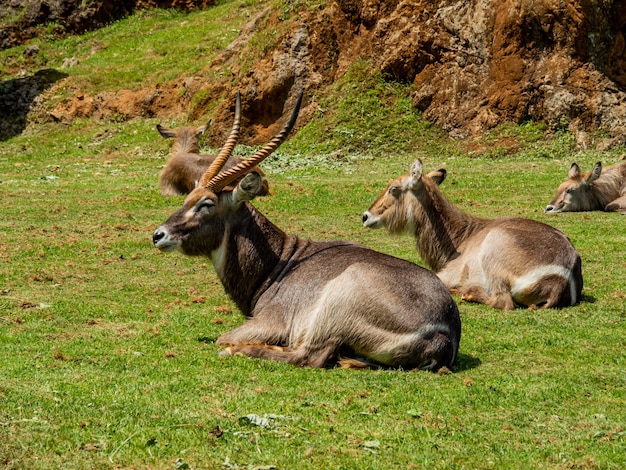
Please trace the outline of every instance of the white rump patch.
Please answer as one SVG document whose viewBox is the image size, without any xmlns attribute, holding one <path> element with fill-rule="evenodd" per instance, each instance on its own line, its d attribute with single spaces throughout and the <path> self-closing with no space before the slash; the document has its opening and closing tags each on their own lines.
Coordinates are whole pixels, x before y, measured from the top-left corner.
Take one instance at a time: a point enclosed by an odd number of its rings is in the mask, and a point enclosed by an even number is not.
<svg viewBox="0 0 626 470">
<path fill-rule="evenodd" d="M 557 275 L 568 280 L 570 287 L 570 296 L 572 305 L 576 303 L 576 287 L 571 270 L 562 266 L 554 265 L 547 265 L 536 268 L 517 278 L 513 283 L 511 287 L 511 292 L 514 298 L 530 286 L 540 281 L 547 276 Z"/>
<path fill-rule="evenodd" d="M 433 336 L 439 333 L 449 335 L 450 331 L 448 326 L 444 324 L 434 325 L 436 324 L 429 324 L 421 327 L 415 332 L 403 334 L 397 334 L 387 331 L 384 333 L 389 339 L 380 344 L 374 351 L 370 351 L 368 355 L 371 359 L 384 364 L 392 364 L 397 350 L 402 349 L 409 348 L 425 338 Z"/>
</svg>

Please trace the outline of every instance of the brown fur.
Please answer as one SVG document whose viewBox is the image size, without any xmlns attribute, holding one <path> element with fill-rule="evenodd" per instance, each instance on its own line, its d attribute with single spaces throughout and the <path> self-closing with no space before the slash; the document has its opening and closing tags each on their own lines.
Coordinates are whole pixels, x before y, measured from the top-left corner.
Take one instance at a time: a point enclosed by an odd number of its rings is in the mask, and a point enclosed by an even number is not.
<svg viewBox="0 0 626 470">
<path fill-rule="evenodd" d="M 196 154 L 200 153 L 199 143 L 199 139 L 204 133 L 210 125 L 210 122 L 205 125 L 198 127 L 191 127 L 187 126 L 178 128 L 177 129 L 167 128 L 158 124 L 156 127 L 161 136 L 167 139 L 174 139 L 171 151 L 172 154 L 185 154 L 189 153 Z"/>
<path fill-rule="evenodd" d="M 302 366 L 327 367 L 340 363 L 353 367 L 374 364 L 385 366 L 436 370 L 453 365 L 457 355 L 461 332 L 460 316 L 453 298 L 439 279 L 432 273 L 411 263 L 344 241 L 317 242 L 287 235 L 256 210 L 249 202 L 262 192 L 262 177 L 256 172 L 247 173 L 232 190 L 224 187 L 270 154 L 285 138 L 295 123 L 302 99 L 300 94 L 290 120 L 283 130 L 245 164 L 231 170 L 211 169 L 201 177 L 202 183 L 188 195 L 182 207 L 153 233 L 153 245 L 164 251 L 178 250 L 190 256 L 205 256 L 210 258 L 226 291 L 247 319 L 244 324 L 218 337 L 217 344 L 226 348 L 222 354 L 265 358 Z"/>
<path fill-rule="evenodd" d="M 375 364 L 384 366 L 436 370 L 453 365 L 457 355 L 461 332 L 461 322 L 457 306 L 444 285 L 433 273 L 407 261 L 392 257 L 346 241 L 310 241 L 286 234 L 255 209 L 250 202 L 262 192 L 262 177 L 256 172 L 247 173 L 232 190 L 222 186 L 248 169 L 246 164 L 237 169 L 216 171 L 205 184 L 199 185 L 187 197 L 182 207 L 153 233 L 153 245 L 164 251 L 178 250 L 190 256 L 205 256 L 211 259 L 225 290 L 248 320 L 243 325 L 219 336 L 217 344 L 226 348 L 222 354 L 265 358 L 301 366 L 326 367 L 341 364 L 353 367 Z M 300 94 L 290 120 L 283 130 L 249 160 L 250 164 L 259 163 L 280 145 L 295 123 L 302 99 Z"/>
<path fill-rule="evenodd" d="M 227 347 L 225 354 L 265 358 L 303 366 L 326 367 L 341 364 L 354 366 L 359 363 L 432 370 L 451 366 L 457 356 L 461 325 L 457 307 L 447 289 L 434 274 L 407 261 L 392 257 L 346 241 L 311 241 L 287 235 L 256 210 L 248 201 L 257 195 L 261 187 L 260 176 L 251 172 L 232 190 L 216 194 L 206 187 L 198 187 L 188 196 L 183 207 L 171 216 L 154 234 L 154 245 L 165 251 L 179 250 L 188 255 L 210 257 L 225 290 L 248 319 L 243 325 L 220 336 L 216 344 Z"/>
<path fill-rule="evenodd" d="M 157 129 L 164 138 L 170 138 L 174 139 L 171 152 L 171 156 L 159 177 L 160 190 L 162 195 L 182 195 L 189 194 L 196 186 L 207 169 L 215 159 L 217 155 L 200 154 L 199 143 L 199 138 L 206 130 L 207 126 L 195 127 L 183 127 L 176 129 L 166 128 L 157 124 Z M 263 178 L 263 187 L 260 196 L 268 195 L 269 187 L 265 174 L 261 168 L 256 166 L 251 170 L 257 173 Z M 225 170 L 244 160 L 239 157 L 232 157 L 226 165 Z"/>
<path fill-rule="evenodd" d="M 407 232 L 415 236 L 419 255 L 439 276 L 447 287 L 465 300 L 483 303 L 506 310 L 514 308 L 516 304 L 529 306 L 562 307 L 579 302 L 583 283 L 580 257 L 566 236 L 552 227 L 536 221 L 520 218 L 480 219 L 464 213 L 445 198 L 438 186 L 445 178 L 445 169 L 422 176 L 422 162 L 418 160 L 412 165 L 410 174 L 394 180 L 363 216 L 364 225 L 373 228 L 385 227 L 392 233 Z"/>
<path fill-rule="evenodd" d="M 568 179 L 559 186 L 554 197 L 548 206 L 546 206 L 545 211 L 553 213 L 571 211 L 589 211 L 600 210 L 610 212 L 620 212 L 626 215 L 626 161 L 602 169 L 602 162 L 597 162 L 591 171 L 582 173 L 579 166 L 575 163 L 572 164 L 568 173 Z"/>
</svg>

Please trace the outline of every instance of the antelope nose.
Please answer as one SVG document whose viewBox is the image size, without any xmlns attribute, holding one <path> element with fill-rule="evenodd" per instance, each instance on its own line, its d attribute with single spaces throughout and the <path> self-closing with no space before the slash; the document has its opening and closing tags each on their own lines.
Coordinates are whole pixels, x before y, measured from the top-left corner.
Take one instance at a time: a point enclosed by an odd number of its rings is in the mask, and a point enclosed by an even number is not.
<svg viewBox="0 0 626 470">
<path fill-rule="evenodd" d="M 362 221 L 364 224 L 368 220 L 369 216 L 367 212 L 365 212 L 362 217 Z"/>
<path fill-rule="evenodd" d="M 152 237 L 153 244 L 156 245 L 157 245 L 159 241 L 163 239 L 165 235 L 165 232 L 160 229 L 157 229 L 154 233 Z"/>
<path fill-rule="evenodd" d="M 554 210 L 554 206 L 552 205 L 547 205 L 544 211 L 545 212 L 550 212 Z"/>
</svg>

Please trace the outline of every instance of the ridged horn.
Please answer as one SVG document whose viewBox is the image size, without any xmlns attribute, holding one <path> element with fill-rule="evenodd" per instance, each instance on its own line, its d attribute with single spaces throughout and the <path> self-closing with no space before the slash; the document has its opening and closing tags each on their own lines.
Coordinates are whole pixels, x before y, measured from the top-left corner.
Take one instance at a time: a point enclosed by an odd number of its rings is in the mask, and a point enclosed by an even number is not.
<svg viewBox="0 0 626 470">
<path fill-rule="evenodd" d="M 198 184 L 199 187 L 206 186 L 220 171 L 228 160 L 233 150 L 239 136 L 241 112 L 241 101 L 240 92 L 238 91 L 236 95 L 235 115 L 233 125 L 229 136 L 216 158 L 203 175 Z"/>
<path fill-rule="evenodd" d="M 264 147 L 251 156 L 230 169 L 223 172 L 214 177 L 206 186 L 214 192 L 219 192 L 226 186 L 246 173 L 252 168 L 257 165 L 266 158 L 282 144 L 294 126 L 298 116 L 304 94 L 301 92 L 298 98 L 290 119 L 283 129 Z"/>
</svg>

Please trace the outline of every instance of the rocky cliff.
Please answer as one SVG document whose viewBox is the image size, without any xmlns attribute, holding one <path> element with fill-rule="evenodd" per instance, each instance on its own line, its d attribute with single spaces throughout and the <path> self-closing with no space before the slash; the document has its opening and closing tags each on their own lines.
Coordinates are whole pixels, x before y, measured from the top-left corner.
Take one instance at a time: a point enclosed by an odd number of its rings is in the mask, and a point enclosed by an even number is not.
<svg viewBox="0 0 626 470">
<path fill-rule="evenodd" d="M 301 7 L 298 18 L 275 50 L 269 52 L 254 68 L 254 72 L 238 76 L 237 60 L 247 41 L 263 25 L 273 25 L 279 20 L 270 8 L 251 21 L 234 43 L 212 64 L 212 68 L 228 68 L 238 79 L 205 84 L 189 76 L 188 90 L 210 89 L 212 95 L 232 93 L 230 82 L 254 96 L 254 109 L 259 121 L 271 122 L 280 116 L 282 108 L 274 105 L 284 101 L 294 87 L 310 92 L 327 87 L 340 77 L 356 59 L 363 57 L 390 79 L 412 84 L 411 95 L 414 106 L 423 111 L 425 118 L 442 127 L 453 136 L 462 138 L 480 133 L 505 121 L 542 121 L 554 128 L 568 126 L 575 131 L 603 128 L 612 136 L 611 144 L 625 143 L 626 133 L 626 4 L 619 0 L 333 0 L 314 8 Z M 210 1 L 123 1 L 97 0 L 85 3 L 78 0 L 14 2 L 10 5 L 27 4 L 37 25 L 49 13 L 48 18 L 64 18 L 66 31 L 78 31 L 101 24 L 143 6 L 173 6 L 185 8 L 206 8 Z M 80 102 L 65 102 L 55 111 L 58 119 L 69 119 L 74 115 L 106 115 L 108 106 L 120 106 L 121 94 L 97 97 L 80 96 Z M 142 108 L 135 109 L 129 104 L 125 114 L 161 116 L 169 107 L 150 99 L 156 90 L 133 91 L 133 102 Z M 213 127 L 229 128 L 230 111 L 217 109 Z M 158 93 L 162 101 L 172 86 L 171 96 L 180 96 L 175 89 L 179 84 L 162 84 Z"/>
</svg>

